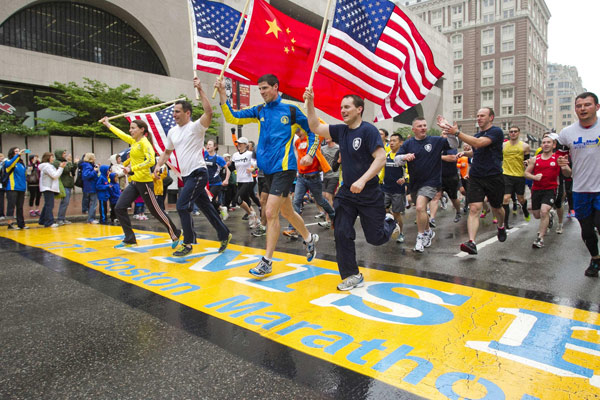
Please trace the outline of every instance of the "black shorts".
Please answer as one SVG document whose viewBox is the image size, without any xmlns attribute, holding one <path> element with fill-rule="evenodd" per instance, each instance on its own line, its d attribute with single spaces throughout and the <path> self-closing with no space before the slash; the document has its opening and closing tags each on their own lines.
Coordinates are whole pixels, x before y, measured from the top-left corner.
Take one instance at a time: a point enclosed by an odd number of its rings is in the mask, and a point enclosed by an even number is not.
<svg viewBox="0 0 600 400">
<path fill-rule="evenodd" d="M 502 207 L 504 192 L 504 181 L 502 173 L 494 176 L 482 177 L 470 177 L 467 193 L 467 204 L 483 202 L 486 196 L 492 208 L 498 208 Z"/>
<path fill-rule="evenodd" d="M 457 174 L 453 174 L 455 175 L 442 176 L 442 191 L 445 191 L 448 195 L 449 198 L 453 200 L 457 199 L 457 194 L 459 183 L 459 179 Z"/>
<path fill-rule="evenodd" d="M 553 190 L 533 190 L 531 196 L 532 206 L 532 210 L 540 210 L 542 204 L 546 204 L 552 206 L 554 206 L 556 198 L 556 190 L 552 189 Z"/>
<path fill-rule="evenodd" d="M 293 170 L 288 170 L 269 174 L 265 174 L 264 181 L 265 187 L 268 191 L 268 193 L 274 195 L 279 196 L 288 197 L 293 184 L 296 177 L 297 171 Z"/>
<path fill-rule="evenodd" d="M 339 178 L 340 177 L 337 176 L 329 178 L 324 178 L 323 181 L 323 191 L 324 193 L 328 193 L 332 195 L 335 195 L 339 182 Z"/>
<path fill-rule="evenodd" d="M 257 178 L 258 184 L 258 192 L 259 194 L 263 193 L 267 193 L 269 192 L 269 188 L 267 187 L 266 182 L 264 177 L 259 177 Z"/>
<path fill-rule="evenodd" d="M 507 175 L 503 175 L 504 179 L 504 194 L 512 194 L 513 192 L 520 196 L 525 194 L 525 177 L 519 177 Z"/>
<path fill-rule="evenodd" d="M 559 185 L 557 189 L 557 193 L 554 205 L 554 208 L 559 209 L 561 208 L 564 201 L 565 189 L 565 181 L 563 176 L 559 174 Z"/>
</svg>

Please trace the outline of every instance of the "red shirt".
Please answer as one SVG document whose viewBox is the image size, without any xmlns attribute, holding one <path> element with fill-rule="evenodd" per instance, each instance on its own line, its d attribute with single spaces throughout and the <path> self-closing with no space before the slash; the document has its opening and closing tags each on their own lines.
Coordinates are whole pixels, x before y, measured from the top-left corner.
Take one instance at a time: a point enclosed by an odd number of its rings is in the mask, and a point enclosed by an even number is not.
<svg viewBox="0 0 600 400">
<path fill-rule="evenodd" d="M 552 190 L 557 188 L 559 176 L 561 168 L 558 164 L 557 159 L 558 155 L 554 153 L 546 160 L 542 158 L 542 154 L 537 155 L 535 159 L 535 165 L 532 173 L 533 175 L 542 174 L 542 179 L 539 181 L 533 181 L 533 185 L 532 190 Z"/>
</svg>

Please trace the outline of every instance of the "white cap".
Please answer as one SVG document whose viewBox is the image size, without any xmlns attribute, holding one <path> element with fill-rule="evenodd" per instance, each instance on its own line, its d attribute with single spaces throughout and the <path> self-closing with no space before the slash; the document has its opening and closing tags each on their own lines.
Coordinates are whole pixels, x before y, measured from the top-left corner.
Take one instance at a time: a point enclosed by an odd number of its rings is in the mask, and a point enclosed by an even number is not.
<svg viewBox="0 0 600 400">
<path fill-rule="evenodd" d="M 232 156 L 228 153 L 227 153 L 223 154 L 224 159 L 226 157 L 230 157 Z"/>
<path fill-rule="evenodd" d="M 245 137 L 241 137 L 236 141 L 239 143 L 248 144 L 249 142 L 247 138 Z"/>
<path fill-rule="evenodd" d="M 558 140 L 559 137 L 557 133 L 549 133 L 547 136 L 551 138 L 553 140 Z"/>
</svg>

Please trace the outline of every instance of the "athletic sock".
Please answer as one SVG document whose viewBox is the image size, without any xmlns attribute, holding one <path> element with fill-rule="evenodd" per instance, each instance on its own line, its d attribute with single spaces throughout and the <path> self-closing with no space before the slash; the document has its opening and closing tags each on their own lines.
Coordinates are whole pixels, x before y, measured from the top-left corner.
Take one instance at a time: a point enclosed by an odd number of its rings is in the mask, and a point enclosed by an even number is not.
<svg viewBox="0 0 600 400">
<path fill-rule="evenodd" d="M 263 256 L 262 259 L 264 261 L 269 264 L 273 263 L 272 262 L 272 260 L 267 258 Z"/>
<path fill-rule="evenodd" d="M 503 207 L 505 212 L 504 221 L 504 225 L 505 227 L 508 226 L 509 219 L 510 215 L 510 209 L 509 204 L 504 204 Z"/>
</svg>

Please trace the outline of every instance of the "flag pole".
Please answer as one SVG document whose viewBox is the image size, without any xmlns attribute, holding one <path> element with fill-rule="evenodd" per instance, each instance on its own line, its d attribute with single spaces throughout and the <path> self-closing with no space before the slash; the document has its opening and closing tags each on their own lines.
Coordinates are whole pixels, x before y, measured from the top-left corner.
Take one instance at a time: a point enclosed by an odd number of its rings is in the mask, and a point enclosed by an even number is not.
<svg viewBox="0 0 600 400">
<path fill-rule="evenodd" d="M 122 117 L 126 115 L 135 113 L 155 108 L 174 103 L 180 100 L 185 100 L 185 98 L 180 98 L 178 99 L 177 99 L 162 103 L 159 104 L 146 107 L 132 111 L 127 112 L 114 116 L 108 118 L 108 120 L 111 120 Z"/>
<path fill-rule="evenodd" d="M 310 77 L 309 79 L 308 88 L 312 89 L 314 78 L 315 72 L 316 74 L 317 63 L 319 59 L 325 30 L 328 21 L 329 15 L 329 11 L 331 4 L 331 0 L 328 0 L 324 17 L 320 34 L 316 52 Z M 308 103 L 305 101 L 304 106 L 306 108 Z"/>
<path fill-rule="evenodd" d="M 194 38 L 195 36 L 194 32 L 195 32 L 194 26 L 192 18 L 192 13 L 191 8 L 193 5 L 190 0 L 188 0 L 188 19 L 190 30 L 191 49 L 193 61 L 193 72 L 194 78 L 197 78 L 197 71 L 195 65 L 196 60 L 194 56 L 195 54 L 195 42 Z M 198 89 L 194 87 L 194 91 L 196 95 L 196 100 L 200 100 L 200 95 Z"/>
<path fill-rule="evenodd" d="M 234 45 L 236 41 L 243 21 L 250 3 L 250 0 L 246 0 L 246 3 L 242 12 L 233 38 L 225 61 L 223 65 L 222 69 L 219 75 L 219 79 L 222 79 L 223 77 L 231 56 Z M 218 90 L 215 86 L 212 96 L 213 100 L 216 96 Z"/>
</svg>

